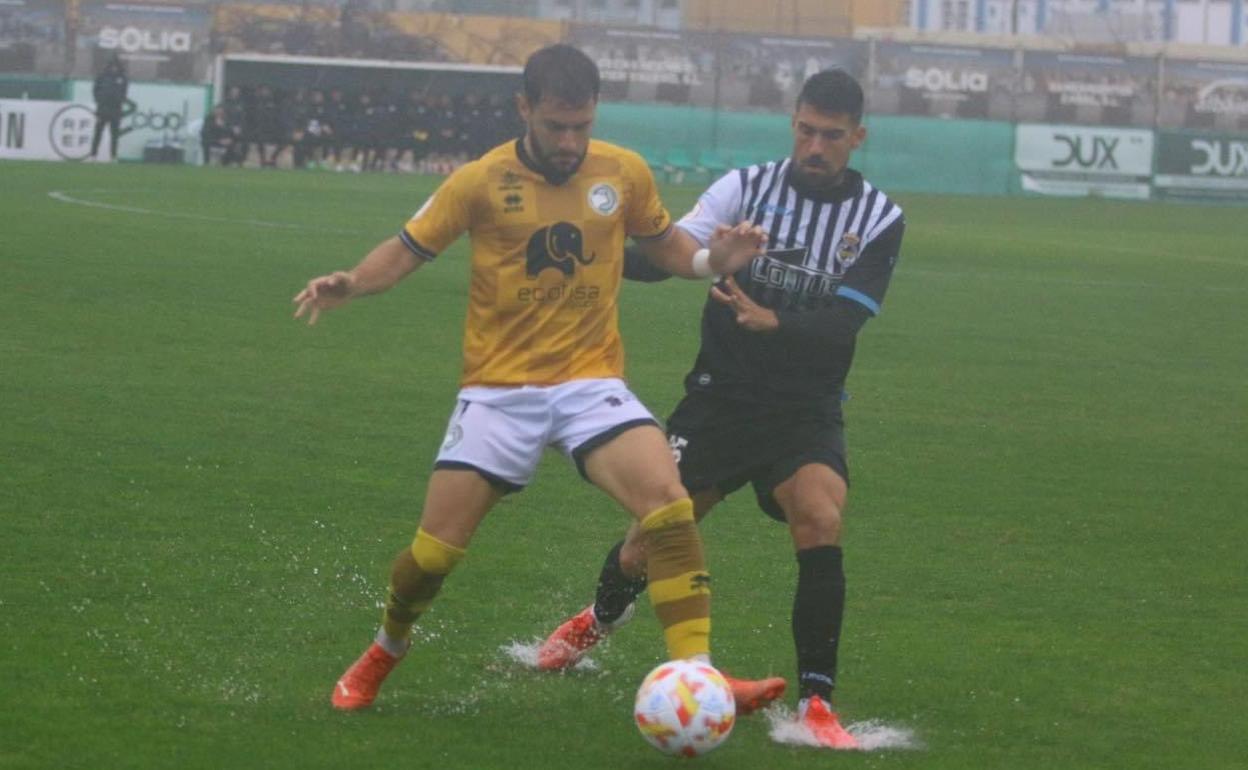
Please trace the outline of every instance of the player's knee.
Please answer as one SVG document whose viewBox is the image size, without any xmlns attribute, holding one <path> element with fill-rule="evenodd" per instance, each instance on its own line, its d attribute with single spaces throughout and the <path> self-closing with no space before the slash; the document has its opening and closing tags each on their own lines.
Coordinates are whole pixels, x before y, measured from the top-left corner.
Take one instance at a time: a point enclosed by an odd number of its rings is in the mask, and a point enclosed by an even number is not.
<svg viewBox="0 0 1248 770">
<path fill-rule="evenodd" d="M 683 500 L 689 499 L 688 492 L 678 479 L 673 478 L 656 482 L 643 492 L 643 501 L 640 509 L 646 514 L 661 508 L 665 508 Z"/>
<path fill-rule="evenodd" d="M 842 524 L 842 510 L 828 499 L 820 500 L 798 501 L 785 511 L 795 544 L 800 548 L 814 547 L 820 545 L 835 545 L 839 543 Z"/>
</svg>

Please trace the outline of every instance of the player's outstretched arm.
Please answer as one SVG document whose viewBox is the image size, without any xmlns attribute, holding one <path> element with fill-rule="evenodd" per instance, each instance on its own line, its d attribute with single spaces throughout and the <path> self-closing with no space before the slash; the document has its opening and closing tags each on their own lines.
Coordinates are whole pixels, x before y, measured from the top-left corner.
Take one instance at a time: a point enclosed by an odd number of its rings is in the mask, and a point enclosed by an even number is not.
<svg viewBox="0 0 1248 770">
<path fill-rule="evenodd" d="M 735 226 L 720 225 L 711 236 L 707 248 L 703 250 L 695 238 L 678 226 L 671 229 L 666 237 L 657 240 L 640 242 L 638 246 L 655 266 L 671 274 L 691 279 L 734 273 L 765 252 L 766 234 L 761 228 L 748 223 L 742 223 Z"/>
<path fill-rule="evenodd" d="M 306 317 L 309 325 L 314 324 L 322 311 L 338 307 L 356 297 L 379 293 L 390 288 L 423 264 L 398 237 L 391 237 L 377 246 L 351 271 L 338 271 L 312 279 L 292 300 L 297 306 L 293 317 L 298 318 Z"/>
</svg>

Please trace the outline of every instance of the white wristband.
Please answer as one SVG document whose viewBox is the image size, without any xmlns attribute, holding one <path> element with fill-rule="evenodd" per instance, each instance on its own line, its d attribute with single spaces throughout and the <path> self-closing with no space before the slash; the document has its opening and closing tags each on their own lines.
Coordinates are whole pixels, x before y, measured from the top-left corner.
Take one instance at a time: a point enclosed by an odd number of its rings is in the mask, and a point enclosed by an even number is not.
<svg viewBox="0 0 1248 770">
<path fill-rule="evenodd" d="M 710 263 L 710 254 L 709 249 L 704 247 L 697 250 L 693 255 L 691 261 L 691 268 L 694 275 L 699 278 L 711 277 L 714 273 Z"/>
</svg>

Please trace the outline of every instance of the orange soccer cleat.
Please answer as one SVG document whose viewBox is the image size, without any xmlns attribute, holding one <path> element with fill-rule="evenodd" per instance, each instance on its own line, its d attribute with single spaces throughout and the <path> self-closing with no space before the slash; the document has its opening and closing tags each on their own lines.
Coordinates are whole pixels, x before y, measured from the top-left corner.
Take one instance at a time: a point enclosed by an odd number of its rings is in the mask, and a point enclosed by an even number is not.
<svg viewBox="0 0 1248 770">
<path fill-rule="evenodd" d="M 617 628 L 627 622 L 633 615 L 635 605 L 630 605 L 619 619 L 610 624 L 599 623 L 594 615 L 592 605 L 587 607 L 557 628 L 539 647 L 537 655 L 537 667 L 541 670 L 551 671 L 566 670 L 575 665 L 585 653 Z"/>
<path fill-rule="evenodd" d="M 736 679 L 725 674 L 724 677 L 731 689 L 736 703 L 736 715 L 743 715 L 748 714 L 765 707 L 783 695 L 787 684 L 782 677 L 770 677 L 758 680 Z"/>
<path fill-rule="evenodd" d="M 372 704 L 378 693 L 382 683 L 401 659 L 390 654 L 375 641 L 346 671 L 336 683 L 332 697 L 332 705 L 337 709 L 347 711 L 365 708 Z"/>
<path fill-rule="evenodd" d="M 811 697 L 800 706 L 801 722 L 812 734 L 821 746 L 837 750 L 855 750 L 860 748 L 856 738 L 840 725 L 838 716 L 823 699 L 816 695 Z"/>
</svg>

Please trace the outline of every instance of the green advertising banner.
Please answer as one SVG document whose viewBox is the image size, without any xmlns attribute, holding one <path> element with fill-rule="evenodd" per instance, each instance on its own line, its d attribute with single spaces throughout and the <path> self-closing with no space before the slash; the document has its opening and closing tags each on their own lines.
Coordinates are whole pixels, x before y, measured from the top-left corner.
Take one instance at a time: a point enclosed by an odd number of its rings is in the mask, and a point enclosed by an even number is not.
<svg viewBox="0 0 1248 770">
<path fill-rule="evenodd" d="M 1248 138 L 1241 134 L 1232 134 L 1159 131 L 1157 165 L 1154 181 L 1154 188 L 1160 196 L 1172 198 L 1190 198 L 1248 200 Z"/>
</svg>

